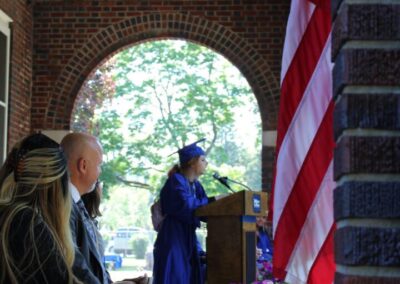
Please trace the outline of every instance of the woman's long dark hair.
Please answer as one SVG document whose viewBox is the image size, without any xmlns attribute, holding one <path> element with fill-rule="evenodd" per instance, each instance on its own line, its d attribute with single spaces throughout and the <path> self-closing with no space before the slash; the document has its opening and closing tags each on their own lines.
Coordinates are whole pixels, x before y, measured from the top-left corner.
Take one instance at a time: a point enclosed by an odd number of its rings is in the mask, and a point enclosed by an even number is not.
<svg viewBox="0 0 400 284">
<path fill-rule="evenodd" d="M 99 208 L 101 200 L 101 196 L 99 190 L 99 182 L 97 182 L 96 185 L 95 189 L 89 193 L 83 195 L 81 198 L 84 203 L 85 207 L 88 212 L 90 217 L 94 219 L 97 217 L 102 216 L 102 215 Z"/>
</svg>

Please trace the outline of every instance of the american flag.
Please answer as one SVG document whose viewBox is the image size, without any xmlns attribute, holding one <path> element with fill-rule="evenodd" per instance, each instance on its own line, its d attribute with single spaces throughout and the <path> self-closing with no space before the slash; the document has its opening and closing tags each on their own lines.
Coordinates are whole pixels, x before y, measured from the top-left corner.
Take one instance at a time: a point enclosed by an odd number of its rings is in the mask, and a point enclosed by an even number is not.
<svg viewBox="0 0 400 284">
<path fill-rule="evenodd" d="M 333 122 L 331 43 L 331 17 L 329 0 L 292 0 L 287 27 L 283 54 L 281 76 L 281 95 L 277 139 L 277 155 L 272 199 L 271 213 L 273 224 L 274 246 L 273 268 L 275 276 L 289 283 L 333 283 L 335 267 L 333 253 L 333 235 L 335 228 L 333 214 L 333 190 L 335 186 L 333 179 L 333 151 L 334 147 Z"/>
</svg>

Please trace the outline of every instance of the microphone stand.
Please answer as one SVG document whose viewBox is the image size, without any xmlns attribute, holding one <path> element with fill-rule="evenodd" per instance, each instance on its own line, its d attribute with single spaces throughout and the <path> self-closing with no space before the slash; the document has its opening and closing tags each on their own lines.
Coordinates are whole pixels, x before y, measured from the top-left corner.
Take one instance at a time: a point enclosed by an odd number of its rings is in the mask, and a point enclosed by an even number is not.
<svg viewBox="0 0 400 284">
<path fill-rule="evenodd" d="M 226 185 L 224 184 L 229 191 L 233 193 L 237 193 L 227 184 Z M 224 179 L 228 180 L 229 179 L 225 177 Z"/>
<path fill-rule="evenodd" d="M 240 185 L 245 188 L 249 190 L 249 191 L 253 191 L 251 188 L 244 184 L 237 181 L 231 179 L 227 177 L 225 177 L 226 179 L 227 180 L 233 183 Z"/>
</svg>

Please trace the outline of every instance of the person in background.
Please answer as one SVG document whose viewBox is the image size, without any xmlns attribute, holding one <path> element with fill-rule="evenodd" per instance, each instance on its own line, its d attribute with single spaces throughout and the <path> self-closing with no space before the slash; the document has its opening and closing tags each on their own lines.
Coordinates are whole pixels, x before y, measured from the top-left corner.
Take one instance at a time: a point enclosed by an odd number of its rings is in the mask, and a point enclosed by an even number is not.
<svg viewBox="0 0 400 284">
<path fill-rule="evenodd" d="M 74 249 L 69 222 L 71 207 L 71 198 L 68 188 L 67 164 L 63 153 L 58 144 L 45 135 L 39 133 L 28 136 L 12 150 L 0 171 L 0 283 L 79 283 L 72 273 L 72 266 L 74 259 Z"/>
<path fill-rule="evenodd" d="M 102 236 L 99 231 L 98 221 L 97 218 L 101 216 L 100 207 L 102 196 L 103 182 L 97 182 L 96 185 L 95 190 L 82 196 L 82 200 L 89 215 L 95 225 L 96 229 L 95 233 L 96 233 L 97 240 L 96 244 L 103 261 L 103 264 L 106 268 L 105 247 L 104 242 Z M 118 255 L 112 255 L 112 259 L 113 257 L 112 268 L 115 263 L 118 263 L 120 268 L 122 261 L 122 257 Z"/>
<path fill-rule="evenodd" d="M 164 217 L 161 224 L 154 247 L 154 255 L 153 284 L 177 284 L 204 283 L 204 276 L 201 266 L 200 255 L 204 253 L 201 248 L 197 240 L 195 232 L 196 228 L 200 226 L 200 219 L 194 215 L 194 211 L 201 206 L 206 205 L 216 198 L 208 198 L 203 187 L 198 179 L 206 171 L 207 163 L 204 150 L 196 145 L 203 139 L 178 150 L 179 158 L 179 165 L 175 165 L 168 173 L 168 179 L 161 190 L 160 195 L 161 210 Z"/>
<path fill-rule="evenodd" d="M 100 211 L 100 206 L 102 195 L 102 184 L 101 182 L 97 182 L 94 190 L 88 193 L 81 196 L 81 198 L 84 204 L 85 208 L 88 213 L 88 214 L 95 226 L 96 230 L 95 229 L 96 237 L 96 245 L 99 252 L 103 260 L 105 249 L 103 239 L 98 229 L 98 222 L 97 217 L 100 217 L 102 215 Z"/>
<path fill-rule="evenodd" d="M 271 261 L 272 259 L 273 252 L 272 243 L 268 234 L 268 225 L 266 216 L 259 216 L 261 217 L 256 217 L 256 225 L 257 229 L 256 233 L 257 237 L 257 247 L 260 251 L 259 256 L 259 260 L 266 261 Z"/>
<path fill-rule="evenodd" d="M 272 274 L 272 260 L 273 252 L 272 243 L 269 236 L 269 230 L 272 226 L 268 226 L 267 217 L 265 216 L 256 217 L 256 223 L 257 231 L 256 229 L 257 242 L 257 246 L 256 250 L 257 254 L 257 280 L 260 281 L 255 283 L 266 283 L 262 281 L 270 281 L 268 283 L 280 283 L 280 281 L 274 278 Z"/>
</svg>

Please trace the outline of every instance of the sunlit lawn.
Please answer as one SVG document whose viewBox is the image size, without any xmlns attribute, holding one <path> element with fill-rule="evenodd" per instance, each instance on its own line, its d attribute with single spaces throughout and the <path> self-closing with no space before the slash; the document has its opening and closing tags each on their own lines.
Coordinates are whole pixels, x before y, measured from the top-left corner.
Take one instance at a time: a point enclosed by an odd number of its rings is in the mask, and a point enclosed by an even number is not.
<svg viewBox="0 0 400 284">
<path fill-rule="evenodd" d="M 108 271 L 113 281 L 120 281 L 124 279 L 131 278 L 133 278 L 144 275 L 145 272 L 149 277 L 151 277 L 152 271 L 150 270 L 146 270 L 146 263 L 145 259 L 137 259 L 133 257 L 135 256 L 126 256 L 128 257 L 124 257 L 122 263 L 122 267 L 114 270 L 109 269 Z"/>
</svg>

